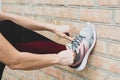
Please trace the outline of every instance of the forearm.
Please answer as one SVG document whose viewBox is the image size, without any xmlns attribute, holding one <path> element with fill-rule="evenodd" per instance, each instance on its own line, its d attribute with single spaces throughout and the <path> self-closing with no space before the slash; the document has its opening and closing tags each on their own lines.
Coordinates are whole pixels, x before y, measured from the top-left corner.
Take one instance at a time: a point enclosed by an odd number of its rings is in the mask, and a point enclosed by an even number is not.
<svg viewBox="0 0 120 80">
<path fill-rule="evenodd" d="M 9 20 L 15 22 L 15 23 L 20 25 L 26 28 L 33 30 L 46 30 L 54 32 L 55 27 L 56 29 L 55 25 L 51 24 L 49 24 L 42 22 L 29 18 L 21 16 L 9 14 L 8 13 L 0 12 L 0 16 L 1 20 Z"/>
<path fill-rule="evenodd" d="M 26 70 L 30 70 L 39 69 L 52 65 L 58 64 L 59 60 L 57 59 L 57 55 L 55 54 L 43 54 L 45 55 L 39 54 L 32 54 L 27 52 L 24 52 L 20 53 L 17 59 L 17 62 L 16 63 L 18 64 L 12 65 L 12 69 Z"/>
<path fill-rule="evenodd" d="M 2 35 L 0 32 L 0 62 L 4 63 L 5 64 L 12 69 L 27 70 L 38 69 L 48 66 L 56 64 L 60 63 L 59 62 L 57 55 L 58 54 L 43 54 L 45 55 L 41 54 L 33 54 L 26 52 L 20 52 L 13 47 Z"/>
</svg>

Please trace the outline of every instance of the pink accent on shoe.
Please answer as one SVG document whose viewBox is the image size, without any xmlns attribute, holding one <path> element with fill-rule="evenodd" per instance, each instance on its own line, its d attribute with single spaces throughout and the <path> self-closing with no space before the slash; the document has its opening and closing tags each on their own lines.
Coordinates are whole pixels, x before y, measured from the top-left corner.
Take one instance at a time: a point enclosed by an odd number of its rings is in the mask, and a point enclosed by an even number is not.
<svg viewBox="0 0 120 80">
<path fill-rule="evenodd" d="M 88 47 L 85 41 L 82 41 L 80 44 L 80 46 L 78 48 L 80 52 L 81 56 L 80 54 L 80 60 L 72 65 L 70 66 L 75 66 L 81 63 L 88 49 Z"/>
</svg>

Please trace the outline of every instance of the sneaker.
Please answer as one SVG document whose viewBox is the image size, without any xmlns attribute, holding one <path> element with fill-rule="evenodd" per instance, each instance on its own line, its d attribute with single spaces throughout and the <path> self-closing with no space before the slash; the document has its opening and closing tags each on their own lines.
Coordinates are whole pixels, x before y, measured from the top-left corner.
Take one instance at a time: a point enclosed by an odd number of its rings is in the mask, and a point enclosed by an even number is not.
<svg viewBox="0 0 120 80">
<path fill-rule="evenodd" d="M 71 68 L 75 68 L 76 70 L 80 70 L 79 71 L 84 69 L 87 63 L 88 58 L 90 53 L 95 45 L 96 41 L 96 32 L 94 26 L 90 23 L 86 23 L 85 27 L 83 27 L 83 28 L 80 32 L 78 36 L 75 38 L 71 44 L 67 44 L 67 47 L 75 52 L 75 56 L 74 63 L 71 65 L 70 66 Z"/>
</svg>

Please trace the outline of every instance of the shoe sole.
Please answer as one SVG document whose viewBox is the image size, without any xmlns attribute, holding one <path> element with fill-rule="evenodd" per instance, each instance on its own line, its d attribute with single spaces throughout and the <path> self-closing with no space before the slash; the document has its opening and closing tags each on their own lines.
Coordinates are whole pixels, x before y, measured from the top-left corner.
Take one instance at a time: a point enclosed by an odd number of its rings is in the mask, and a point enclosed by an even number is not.
<svg viewBox="0 0 120 80">
<path fill-rule="evenodd" d="M 88 22 L 87 24 L 91 26 L 94 32 L 93 31 L 94 35 L 94 39 L 93 43 L 85 55 L 85 57 L 84 57 L 82 62 L 80 66 L 77 68 L 75 69 L 78 71 L 80 71 L 84 69 L 87 63 L 88 58 L 90 54 L 96 43 L 96 31 L 94 27 L 91 23 Z"/>
</svg>

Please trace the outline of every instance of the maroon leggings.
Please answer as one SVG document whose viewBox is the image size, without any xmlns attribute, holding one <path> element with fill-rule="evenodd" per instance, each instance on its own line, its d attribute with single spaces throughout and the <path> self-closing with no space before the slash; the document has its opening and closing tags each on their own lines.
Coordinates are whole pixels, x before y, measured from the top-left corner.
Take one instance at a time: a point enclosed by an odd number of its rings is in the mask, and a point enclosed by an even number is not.
<svg viewBox="0 0 120 80">
<path fill-rule="evenodd" d="M 0 31 L 5 38 L 18 50 L 22 52 L 29 52 L 33 53 L 38 54 L 57 53 L 61 51 L 61 50 L 65 50 L 67 48 L 63 45 L 61 45 L 52 41 L 49 39 L 35 32 L 28 29 L 21 27 L 23 26 L 18 25 L 13 22 L 6 20 L 5 21 L 1 21 L 0 24 Z M 0 80 L 2 76 L 2 75 L 5 65 L 6 64 L 4 64 L 0 62 Z"/>
</svg>

